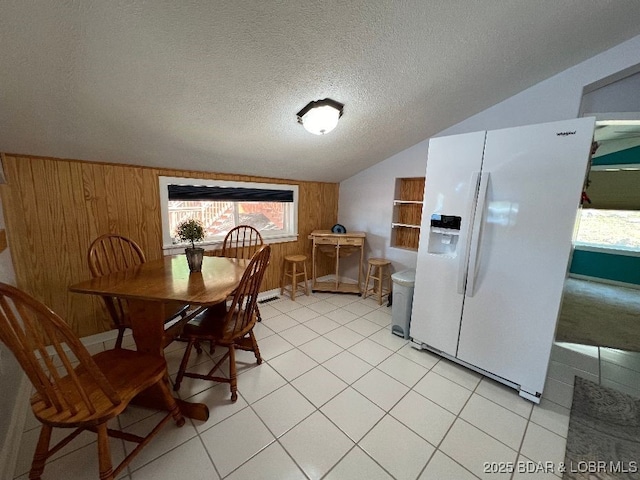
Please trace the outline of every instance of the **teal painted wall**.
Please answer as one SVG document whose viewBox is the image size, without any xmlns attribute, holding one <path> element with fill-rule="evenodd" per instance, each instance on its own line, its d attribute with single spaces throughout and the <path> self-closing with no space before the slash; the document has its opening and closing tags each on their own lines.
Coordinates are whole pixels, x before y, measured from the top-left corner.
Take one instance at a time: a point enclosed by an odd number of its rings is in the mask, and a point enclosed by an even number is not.
<svg viewBox="0 0 640 480">
<path fill-rule="evenodd" d="M 609 253 L 580 250 L 576 249 L 574 251 L 569 273 L 633 284 L 640 285 L 640 256 L 631 256 Z M 640 146 L 630 148 L 593 158 L 592 164 L 601 166 L 608 165 L 640 164 Z"/>
<path fill-rule="evenodd" d="M 592 160 L 592 165 L 597 166 L 613 165 L 634 164 L 640 163 L 640 146 L 634 147 L 598 157 L 594 157 Z"/>
<path fill-rule="evenodd" d="M 570 271 L 570 273 L 611 280 L 627 283 L 640 285 L 640 256 L 629 256 L 581 250 L 574 250 Z"/>
</svg>

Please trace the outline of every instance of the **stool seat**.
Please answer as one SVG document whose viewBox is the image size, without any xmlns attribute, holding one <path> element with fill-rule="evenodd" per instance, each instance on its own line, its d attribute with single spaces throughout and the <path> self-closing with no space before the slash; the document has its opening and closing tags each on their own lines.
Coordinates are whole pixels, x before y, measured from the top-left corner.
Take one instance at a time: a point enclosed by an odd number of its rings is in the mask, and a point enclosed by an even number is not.
<svg viewBox="0 0 640 480">
<path fill-rule="evenodd" d="M 372 258 L 368 260 L 368 264 L 375 266 L 379 266 L 390 265 L 392 261 L 382 258 Z"/>
<path fill-rule="evenodd" d="M 290 254 L 284 256 L 284 260 L 283 273 L 281 283 L 281 295 L 284 294 L 287 278 L 291 278 L 290 287 L 291 300 L 295 301 L 296 292 L 300 289 L 308 296 L 309 295 L 307 271 L 306 266 L 307 256 L 303 254 Z M 298 267 L 300 263 L 302 268 L 299 272 Z M 302 280 L 298 279 L 302 276 Z M 302 285 L 298 285 L 303 281 Z"/>
<path fill-rule="evenodd" d="M 384 296 L 388 296 L 391 291 L 391 280 L 390 269 L 391 261 L 384 258 L 370 258 L 368 261 L 368 270 L 367 272 L 364 286 L 363 299 L 366 298 L 369 293 L 371 293 L 377 296 L 379 305 L 382 305 L 382 299 Z M 373 281 L 372 287 L 368 287 L 371 280 Z M 384 285 L 386 279 L 386 289 Z"/>
<path fill-rule="evenodd" d="M 302 254 L 294 254 L 292 255 L 287 255 L 284 257 L 285 261 L 290 262 L 303 262 L 307 260 L 307 256 Z"/>
</svg>

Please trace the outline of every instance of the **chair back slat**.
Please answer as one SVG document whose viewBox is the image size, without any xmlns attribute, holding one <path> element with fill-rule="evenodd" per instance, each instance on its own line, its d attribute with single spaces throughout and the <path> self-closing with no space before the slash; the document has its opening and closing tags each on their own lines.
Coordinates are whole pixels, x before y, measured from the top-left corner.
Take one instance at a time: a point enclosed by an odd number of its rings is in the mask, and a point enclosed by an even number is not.
<svg viewBox="0 0 640 480">
<path fill-rule="evenodd" d="M 69 357 L 63 349 L 60 341 L 58 341 L 56 333 L 50 324 L 46 324 L 46 328 L 49 332 L 50 338 L 56 338 L 52 345 L 56 353 L 60 359 L 65 372 L 71 380 L 76 391 L 83 401 L 90 413 L 95 413 L 96 409 L 82 386 L 73 366 L 70 361 Z M 74 415 L 78 413 L 73 404 L 68 406 Z M 61 380 L 58 376 L 58 382 Z"/>
<path fill-rule="evenodd" d="M 271 252 L 271 248 L 268 244 L 261 247 L 254 255 L 244 273 L 240 283 L 233 295 L 230 307 L 225 318 L 225 326 L 224 331 L 236 337 L 241 337 L 250 331 L 255 324 L 257 316 L 257 298 L 262 280 L 265 272 L 268 265 Z"/>
<path fill-rule="evenodd" d="M 95 239 L 89 247 L 88 256 L 89 268 L 93 277 L 99 277 L 111 273 L 124 270 L 143 263 L 147 260 L 142 250 L 136 242 L 124 236 L 113 234 L 106 234 Z M 126 300 L 115 297 L 104 296 L 103 298 L 108 312 L 112 320 L 117 327 L 128 326 L 128 312 Z"/>
<path fill-rule="evenodd" d="M 61 377 L 51 355 L 47 350 L 45 343 L 46 339 L 50 339 L 50 343 L 57 352 L 59 345 L 59 340 L 55 334 L 51 332 L 51 326 L 46 323 L 39 324 L 29 311 L 26 310 L 24 305 L 17 304 L 17 309 L 25 326 L 25 331 L 43 332 L 45 335 L 25 335 L 25 344 L 30 352 L 37 357 L 34 364 L 44 364 L 43 373 L 39 375 L 42 381 L 43 386 L 49 396 L 49 400 L 55 405 L 58 411 L 62 411 L 67 408 L 71 407 L 62 394 L 58 387 Z M 48 379 L 45 373 L 48 372 Z M 77 412 L 72 411 L 73 415 Z M 67 356 L 65 354 L 61 359 Z"/>
<path fill-rule="evenodd" d="M 91 357 L 88 351 L 62 319 L 47 307 L 24 292 L 12 286 L 0 283 L 0 339 L 12 352 L 34 386 L 40 399 L 46 406 L 55 408 L 56 412 L 75 416 L 79 411 L 78 406 L 85 409 L 90 413 L 96 412 L 96 407 L 91 400 L 90 393 L 80 380 L 73 365 L 78 361 L 93 381 L 93 388 L 101 390 L 114 406 L 121 404 L 121 399 Z M 60 359 L 60 366 L 56 365 L 54 355 Z"/>
<path fill-rule="evenodd" d="M 251 259 L 257 251 L 263 244 L 263 239 L 259 231 L 251 226 L 245 225 L 241 225 L 232 229 L 226 236 L 223 243 L 222 256 L 233 258 L 247 259 Z"/>
<path fill-rule="evenodd" d="M 99 237 L 93 241 L 89 248 L 88 255 L 88 262 L 91 273 L 95 277 L 102 276 L 117 271 L 121 271 L 143 263 L 146 261 L 144 253 L 137 243 L 130 239 L 120 235 L 111 234 L 107 234 Z"/>
<path fill-rule="evenodd" d="M 0 339 L 13 353 L 35 388 L 43 397 L 48 407 L 52 404 L 51 399 L 56 399 L 52 389 L 48 392 L 43 392 L 51 385 L 48 385 L 47 378 L 43 371 L 39 368 L 39 362 L 33 348 L 23 347 L 30 343 L 14 313 L 15 306 L 9 305 L 9 303 L 2 295 L 0 297 Z M 61 404 L 57 401 L 56 408 Z M 26 318 L 26 315 L 21 314 L 21 317 Z"/>
</svg>

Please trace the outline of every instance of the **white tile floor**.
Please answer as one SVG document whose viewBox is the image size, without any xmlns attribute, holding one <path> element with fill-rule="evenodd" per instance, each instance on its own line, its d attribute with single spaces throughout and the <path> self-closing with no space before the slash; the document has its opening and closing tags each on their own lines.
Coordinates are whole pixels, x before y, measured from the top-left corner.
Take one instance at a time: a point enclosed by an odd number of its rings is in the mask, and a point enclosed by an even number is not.
<svg viewBox="0 0 640 480">
<path fill-rule="evenodd" d="M 405 341 L 389 333 L 390 309 L 358 296 L 316 293 L 311 296 L 277 300 L 261 306 L 263 321 L 255 330 L 265 363 L 257 367 L 251 353 L 239 353 L 239 399 L 231 404 L 228 385 L 185 378 L 179 396 L 208 404 L 211 414 L 208 422 L 188 421 L 181 429 L 170 424 L 137 457 L 119 478 L 132 480 L 197 479 L 432 479 L 513 478 L 558 479 L 553 473 L 523 474 L 484 473 L 485 462 L 561 462 L 564 455 L 574 374 L 622 385 L 631 393 L 640 383 L 640 361 L 619 351 L 604 351 L 599 359 L 596 347 L 555 346 L 544 400 L 537 406 L 520 398 L 515 391 L 432 354 L 414 349 Z M 97 478 L 97 456 L 93 434 L 83 433 L 47 464 L 43 478 L 68 480 Z M 30 415 L 23 435 L 15 478 L 26 479 L 39 429 L 36 420 Z M 117 420 L 122 428 L 134 433 L 148 431 L 158 414 L 132 406 Z M 166 351 L 170 376 L 175 375 L 185 345 L 176 341 Z M 121 460 L 130 447 L 119 440 L 112 440 L 113 461 Z M 213 360 L 205 353 L 192 356 L 194 368 L 208 370 Z"/>
</svg>

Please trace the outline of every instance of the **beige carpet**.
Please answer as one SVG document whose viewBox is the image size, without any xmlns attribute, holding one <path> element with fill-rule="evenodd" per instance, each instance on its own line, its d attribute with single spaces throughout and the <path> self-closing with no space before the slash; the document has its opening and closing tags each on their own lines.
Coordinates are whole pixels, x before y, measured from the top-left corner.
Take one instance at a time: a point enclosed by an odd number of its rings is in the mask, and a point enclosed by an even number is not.
<svg viewBox="0 0 640 480">
<path fill-rule="evenodd" d="M 556 333 L 556 341 L 585 344 L 634 351 L 640 351 L 640 289 L 629 288 L 570 278 L 565 283 L 563 303 Z"/>
</svg>

